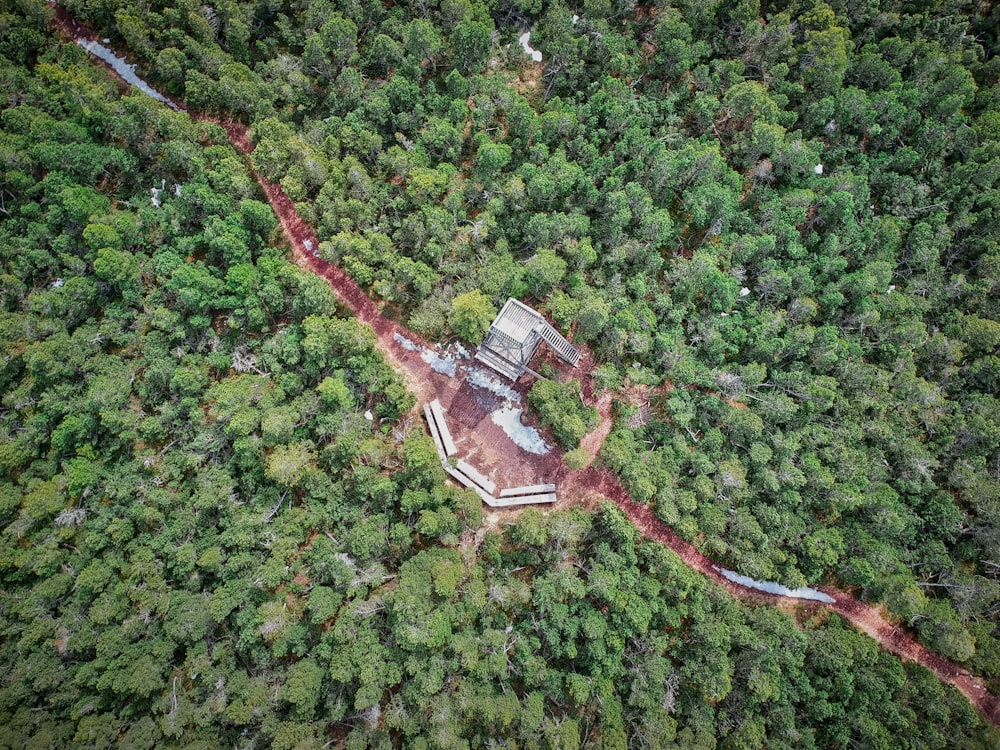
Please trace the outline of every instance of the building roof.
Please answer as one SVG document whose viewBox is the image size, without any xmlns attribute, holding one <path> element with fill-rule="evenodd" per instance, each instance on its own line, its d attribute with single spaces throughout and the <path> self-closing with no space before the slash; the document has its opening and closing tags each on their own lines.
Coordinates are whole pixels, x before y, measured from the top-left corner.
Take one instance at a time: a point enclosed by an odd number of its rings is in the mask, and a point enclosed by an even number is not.
<svg viewBox="0 0 1000 750">
<path fill-rule="evenodd" d="M 539 344 L 544 340 L 558 356 L 572 366 L 576 366 L 580 358 L 578 350 L 570 343 L 536 311 L 515 299 L 509 298 L 492 324 L 485 339 L 476 354 L 478 360 L 511 380 L 516 380 L 525 372 L 529 370 L 528 366 Z"/>
</svg>

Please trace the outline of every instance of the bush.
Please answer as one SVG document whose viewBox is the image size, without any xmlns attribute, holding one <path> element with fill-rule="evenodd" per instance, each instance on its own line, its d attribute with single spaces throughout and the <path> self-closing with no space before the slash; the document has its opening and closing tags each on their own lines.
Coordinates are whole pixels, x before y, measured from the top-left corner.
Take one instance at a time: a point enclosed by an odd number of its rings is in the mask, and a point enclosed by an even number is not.
<svg viewBox="0 0 1000 750">
<path fill-rule="evenodd" d="M 572 472 L 586 467 L 590 461 L 589 453 L 584 448 L 580 447 L 566 452 L 563 457 L 564 463 Z"/>
<path fill-rule="evenodd" d="M 497 313 L 496 309 L 489 298 L 477 289 L 454 297 L 452 308 L 448 317 L 448 321 L 453 331 L 461 338 L 471 343 L 477 344 L 481 343 L 486 332 Z"/>
<path fill-rule="evenodd" d="M 534 385 L 528 396 L 529 403 L 538 410 L 542 426 L 551 429 L 554 437 L 561 446 L 568 450 L 577 448 L 583 436 L 597 425 L 599 419 L 596 408 L 585 406 L 581 399 L 581 387 L 579 381 L 571 380 L 564 383 L 543 379 Z"/>
</svg>

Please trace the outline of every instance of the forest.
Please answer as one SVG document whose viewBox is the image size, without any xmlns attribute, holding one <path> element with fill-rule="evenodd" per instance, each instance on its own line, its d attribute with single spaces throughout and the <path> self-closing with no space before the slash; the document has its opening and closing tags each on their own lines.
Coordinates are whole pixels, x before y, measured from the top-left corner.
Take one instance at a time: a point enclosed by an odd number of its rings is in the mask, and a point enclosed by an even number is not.
<svg viewBox="0 0 1000 750">
<path fill-rule="evenodd" d="M 533 304 L 598 358 L 594 387 L 616 395 L 617 422 L 600 455 L 635 499 L 721 565 L 790 586 L 833 582 L 883 606 L 933 650 L 966 666 L 1000 692 L 1000 61 L 1000 9 L 969 1 L 699 2 L 432 0 L 393 3 L 67 0 L 64 7 L 128 54 L 146 79 L 194 110 L 251 126 L 254 169 L 281 185 L 320 236 L 319 255 L 344 267 L 393 316 L 430 340 L 482 335 L 481 311 L 514 296 Z M 505 526 L 485 530 L 479 497 L 448 485 L 403 382 L 377 351 L 374 333 L 345 314 L 325 281 L 289 263 L 275 216 L 223 129 L 125 91 L 79 47 L 59 40 L 43 1 L 3 0 L 0 16 L 0 528 L 0 747 L 864 748 L 996 747 L 999 737 L 960 695 L 920 667 L 902 663 L 822 609 L 802 613 L 737 601 L 637 532 L 617 508 L 522 513 Z M 543 385 L 531 402 L 566 448 L 594 424 L 588 411 L 561 421 L 577 384 Z M 527 57 L 517 38 L 528 29 L 542 62 Z"/>
</svg>

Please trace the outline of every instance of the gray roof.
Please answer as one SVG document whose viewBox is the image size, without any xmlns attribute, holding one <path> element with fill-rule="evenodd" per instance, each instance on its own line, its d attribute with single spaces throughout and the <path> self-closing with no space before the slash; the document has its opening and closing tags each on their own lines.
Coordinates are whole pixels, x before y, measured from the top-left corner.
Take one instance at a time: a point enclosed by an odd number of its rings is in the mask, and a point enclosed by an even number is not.
<svg viewBox="0 0 1000 750">
<path fill-rule="evenodd" d="M 536 311 L 516 299 L 510 298 L 495 319 L 476 355 L 478 360 L 511 380 L 516 380 L 525 372 L 539 344 L 544 340 L 558 356 L 572 366 L 576 366 L 580 358 L 578 350 L 570 343 Z"/>
</svg>

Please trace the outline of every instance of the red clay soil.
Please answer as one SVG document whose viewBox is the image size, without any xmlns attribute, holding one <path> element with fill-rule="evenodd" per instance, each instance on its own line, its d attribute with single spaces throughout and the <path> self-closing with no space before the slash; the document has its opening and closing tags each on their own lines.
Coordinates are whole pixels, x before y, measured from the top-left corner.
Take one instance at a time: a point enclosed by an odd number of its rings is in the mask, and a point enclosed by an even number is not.
<svg viewBox="0 0 1000 750">
<path fill-rule="evenodd" d="M 326 278 L 342 302 L 362 321 L 372 326 L 378 336 L 383 351 L 422 402 L 438 397 L 455 419 L 449 424 L 465 457 L 504 487 L 544 480 L 558 484 L 562 505 L 593 505 L 596 498 L 612 499 L 646 537 L 661 542 L 679 555 L 685 563 L 737 597 L 773 604 L 786 603 L 787 599 L 742 587 L 724 578 L 711 561 L 659 520 L 648 506 L 633 501 L 611 469 L 590 467 L 571 473 L 563 463 L 558 448 L 545 456 L 536 456 L 518 449 L 486 416 L 493 405 L 482 402 L 481 390 L 464 384 L 454 389 L 452 379 L 435 372 L 415 354 L 398 345 L 394 334 L 428 347 L 419 336 L 383 316 L 373 301 L 342 269 L 315 256 L 306 247 L 319 248 L 318 239 L 297 213 L 293 203 L 281 189 L 257 174 L 257 178 L 281 222 L 298 264 Z M 849 594 L 832 588 L 822 589 L 836 601 L 829 607 L 900 658 L 922 664 L 944 681 L 957 687 L 992 725 L 1000 728 L 1000 701 L 983 687 L 982 683 L 958 665 L 926 649 L 900 627 L 888 621 L 879 609 L 862 603 Z M 597 407 L 601 422 L 581 443 L 593 462 L 612 428 L 613 394 L 606 392 L 594 402 L 592 371 L 596 363 L 587 351 L 579 366 L 585 398 Z M 252 149 L 244 125 L 223 123 L 234 145 L 247 157 Z"/>
<path fill-rule="evenodd" d="M 232 145 L 246 158 L 248 166 L 257 179 L 268 201 L 277 215 L 297 265 L 326 279 L 341 302 L 360 322 L 368 324 L 376 332 L 379 350 L 404 378 L 408 387 L 421 401 L 428 400 L 432 391 L 427 388 L 427 379 L 434 371 L 415 354 L 403 348 L 393 335 L 401 335 L 425 347 L 421 338 L 383 316 L 376 305 L 355 282 L 340 268 L 317 257 L 319 241 L 312 229 L 297 212 L 294 203 L 279 185 L 271 183 L 253 168 L 250 158 L 253 148 L 246 125 L 230 121 L 223 121 L 202 115 L 194 115 L 197 119 L 216 122 L 225 129 Z"/>
<path fill-rule="evenodd" d="M 742 587 L 725 579 L 708 559 L 656 517 L 650 507 L 633 501 L 612 470 L 592 466 L 570 473 L 562 460 L 561 450 L 555 449 L 544 455 L 532 454 L 518 448 L 488 416 L 500 403 L 490 392 L 473 386 L 463 377 L 448 377 L 433 370 L 418 353 L 401 346 L 397 336 L 433 350 L 433 346 L 399 324 L 386 318 L 378 307 L 342 269 L 315 256 L 319 241 L 280 186 L 269 182 L 251 168 L 280 221 L 297 264 L 325 278 L 344 306 L 376 332 L 380 351 L 402 376 L 421 404 L 437 397 L 449 414 L 449 425 L 461 455 L 503 487 L 548 482 L 558 484 L 559 507 L 594 507 L 604 497 L 614 502 L 646 537 L 661 542 L 679 555 L 683 562 L 739 598 L 787 608 L 791 600 Z M 833 610 L 898 657 L 921 664 L 963 693 L 990 724 L 1000 729 L 1000 701 L 983 687 L 982 682 L 954 663 L 920 645 L 903 628 L 890 622 L 879 608 L 860 602 L 848 593 L 825 586 L 821 590 L 835 600 L 835 604 L 821 605 L 811 602 L 801 605 L 807 608 L 824 607 Z M 584 348 L 579 373 L 585 400 L 599 408 L 600 425 L 581 443 L 593 461 L 612 427 L 612 394 L 604 393 L 595 401 L 592 374 L 595 364 L 592 354 Z M 198 119 L 216 122 L 225 129 L 233 146 L 249 161 L 252 148 L 246 126 L 197 114 Z M 69 39 L 94 38 L 93 33 L 75 22 L 63 8 L 53 4 L 58 30 Z M 491 511 L 491 515 L 514 517 L 511 511 Z M 529 386 L 515 383 L 514 389 L 523 394 Z"/>
<path fill-rule="evenodd" d="M 86 41 L 93 41 L 98 39 L 95 33 L 88 25 L 78 22 L 63 6 L 51 1 L 46 4 L 54 13 L 53 21 L 60 36 L 67 40 L 75 43 L 77 40 Z"/>
</svg>

